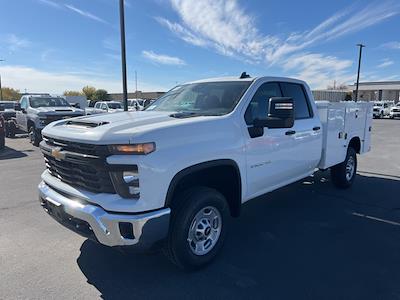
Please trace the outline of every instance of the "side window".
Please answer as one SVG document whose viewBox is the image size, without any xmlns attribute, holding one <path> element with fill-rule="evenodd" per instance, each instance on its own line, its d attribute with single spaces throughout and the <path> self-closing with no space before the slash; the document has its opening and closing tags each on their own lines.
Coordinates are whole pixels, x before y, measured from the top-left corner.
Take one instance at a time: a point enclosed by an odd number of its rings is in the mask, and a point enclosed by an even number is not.
<svg viewBox="0 0 400 300">
<path fill-rule="evenodd" d="M 107 110 L 107 106 L 104 102 L 101 107 L 102 108 L 100 109 Z"/>
<path fill-rule="evenodd" d="M 282 95 L 280 88 L 278 83 L 263 83 L 258 89 L 252 99 L 245 113 L 245 120 L 247 125 L 253 124 L 255 119 L 266 119 L 268 112 L 269 99 L 272 97 L 281 97 Z"/>
<path fill-rule="evenodd" d="M 97 109 L 99 109 L 101 104 L 102 103 L 96 103 L 94 107 Z"/>
<path fill-rule="evenodd" d="M 23 97 L 20 103 L 22 109 L 27 109 L 27 98 L 25 97 Z"/>
<path fill-rule="evenodd" d="M 293 83 L 280 83 L 284 97 L 292 97 L 295 105 L 295 119 L 301 119 L 310 118 L 311 116 L 309 104 L 303 88 L 302 85 Z"/>
</svg>

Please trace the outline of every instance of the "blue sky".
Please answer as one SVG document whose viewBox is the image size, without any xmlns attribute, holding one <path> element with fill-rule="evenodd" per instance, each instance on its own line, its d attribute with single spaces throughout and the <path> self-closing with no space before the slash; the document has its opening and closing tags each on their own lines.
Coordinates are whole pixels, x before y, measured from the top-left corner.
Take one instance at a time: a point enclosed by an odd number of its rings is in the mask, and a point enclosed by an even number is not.
<svg viewBox="0 0 400 300">
<path fill-rule="evenodd" d="M 324 88 L 335 80 L 339 83 L 354 83 L 356 75 L 358 52 L 355 44 L 361 42 L 367 45 L 363 54 L 362 80 L 400 80 L 400 1 L 394 0 L 366 1 L 353 1 L 343 0 L 329 1 L 305 0 L 301 1 L 283 0 L 278 1 L 212 0 L 126 0 L 126 29 L 129 91 L 135 91 L 134 71 L 138 72 L 138 89 L 144 91 L 169 89 L 177 83 L 210 77 L 238 75 L 243 71 L 256 75 L 290 76 L 308 81 L 313 88 Z M 65 90 L 78 89 L 87 84 L 113 92 L 121 92 L 118 0 L 20 0 L 10 1 L 2 0 L 0 24 L 0 59 L 7 60 L 0 63 L 0 72 L 4 86 L 10 86 L 23 91 L 61 93 Z"/>
</svg>

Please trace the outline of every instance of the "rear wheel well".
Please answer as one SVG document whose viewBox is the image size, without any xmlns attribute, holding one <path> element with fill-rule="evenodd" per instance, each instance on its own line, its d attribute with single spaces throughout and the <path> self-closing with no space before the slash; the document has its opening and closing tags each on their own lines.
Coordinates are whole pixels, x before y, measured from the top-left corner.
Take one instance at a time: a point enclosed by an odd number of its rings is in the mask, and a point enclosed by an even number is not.
<svg viewBox="0 0 400 300">
<path fill-rule="evenodd" d="M 231 215 L 236 217 L 240 215 L 241 203 L 241 180 L 239 168 L 237 167 L 236 163 L 230 160 L 219 160 L 199 164 L 185 169 L 176 174 L 172 180 L 167 193 L 166 206 L 174 208 L 179 195 L 186 190 L 192 187 L 199 186 L 205 186 L 216 190 L 223 194 L 227 201 L 229 206 Z"/>
<path fill-rule="evenodd" d="M 356 152 L 360 154 L 361 148 L 361 142 L 359 137 L 354 137 L 350 140 L 349 145 L 349 147 L 352 147 Z"/>
</svg>

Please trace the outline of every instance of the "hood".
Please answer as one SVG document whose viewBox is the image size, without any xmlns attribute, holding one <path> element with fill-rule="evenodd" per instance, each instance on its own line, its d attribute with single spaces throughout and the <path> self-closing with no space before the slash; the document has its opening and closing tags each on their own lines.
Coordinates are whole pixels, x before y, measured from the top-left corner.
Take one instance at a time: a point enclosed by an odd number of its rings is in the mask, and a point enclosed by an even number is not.
<svg viewBox="0 0 400 300">
<path fill-rule="evenodd" d="M 44 128 L 42 134 L 55 138 L 64 138 L 67 140 L 84 143 L 101 144 L 133 143 L 133 138 L 142 136 L 147 132 L 153 131 L 162 128 L 178 126 L 183 126 L 188 123 L 192 124 L 198 122 L 203 122 L 211 119 L 220 118 L 213 116 L 201 116 L 181 118 L 172 116 L 172 112 L 141 111 L 133 112 L 118 112 L 110 114 L 99 114 L 88 116 L 80 117 L 54 122 Z"/>
<path fill-rule="evenodd" d="M 37 107 L 39 108 L 34 108 L 38 113 L 42 113 L 49 114 L 49 113 L 54 114 L 60 114 L 64 115 L 73 114 L 83 114 L 84 111 L 81 109 L 76 108 L 72 107 Z"/>
</svg>

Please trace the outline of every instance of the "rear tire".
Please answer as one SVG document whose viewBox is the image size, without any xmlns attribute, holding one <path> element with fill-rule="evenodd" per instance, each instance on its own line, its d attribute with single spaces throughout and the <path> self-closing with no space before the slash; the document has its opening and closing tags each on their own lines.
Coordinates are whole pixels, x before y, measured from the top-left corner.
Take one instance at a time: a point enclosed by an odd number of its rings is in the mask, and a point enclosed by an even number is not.
<svg viewBox="0 0 400 300">
<path fill-rule="evenodd" d="M 223 245 L 227 230 L 227 224 L 229 217 L 229 208 L 226 200 L 224 196 L 216 190 L 206 187 L 195 187 L 184 192 L 178 197 L 176 206 L 172 208 L 171 220 L 168 238 L 163 251 L 174 264 L 183 269 L 190 270 L 197 269 L 206 265 L 213 260 Z"/>
<path fill-rule="evenodd" d="M 343 189 L 349 188 L 353 183 L 355 179 L 357 170 L 357 160 L 356 151 L 352 147 L 348 147 L 347 153 L 345 161 L 339 164 L 334 166 L 330 169 L 331 177 L 333 184 L 337 187 Z"/>
<path fill-rule="evenodd" d="M 4 147 L 5 149 L 5 135 L 0 135 L 0 149 L 1 151 Z"/>
</svg>

